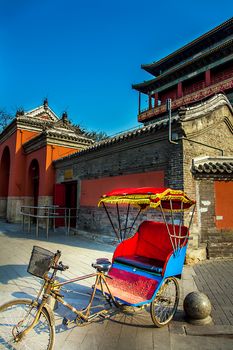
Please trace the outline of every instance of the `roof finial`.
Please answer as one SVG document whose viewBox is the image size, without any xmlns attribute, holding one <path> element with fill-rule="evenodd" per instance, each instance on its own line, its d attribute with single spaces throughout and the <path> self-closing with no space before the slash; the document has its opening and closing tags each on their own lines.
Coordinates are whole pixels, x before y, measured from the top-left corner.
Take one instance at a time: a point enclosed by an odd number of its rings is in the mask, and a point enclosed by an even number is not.
<svg viewBox="0 0 233 350">
<path fill-rule="evenodd" d="M 44 109 L 47 109 L 48 107 L 48 100 L 49 99 L 45 98 L 43 103 L 44 107 Z"/>
<path fill-rule="evenodd" d="M 69 122 L 68 121 L 68 115 L 66 111 L 64 113 L 63 111 L 62 117 L 62 121 L 65 123 Z"/>
<path fill-rule="evenodd" d="M 23 108 L 19 108 L 16 112 L 16 118 L 17 118 L 24 115 L 24 109 Z"/>
</svg>

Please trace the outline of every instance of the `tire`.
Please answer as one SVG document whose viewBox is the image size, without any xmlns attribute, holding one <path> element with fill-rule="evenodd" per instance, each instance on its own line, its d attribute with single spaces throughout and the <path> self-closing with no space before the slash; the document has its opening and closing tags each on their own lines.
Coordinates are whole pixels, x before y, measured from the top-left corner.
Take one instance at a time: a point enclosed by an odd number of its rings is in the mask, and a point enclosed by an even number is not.
<svg viewBox="0 0 233 350">
<path fill-rule="evenodd" d="M 150 312 L 152 320 L 156 327 L 162 327 L 168 324 L 172 319 L 177 309 L 179 301 L 180 294 L 179 285 L 177 279 L 173 277 L 170 277 L 165 279 L 158 292 L 155 298 L 151 303 L 150 308 Z"/>
<path fill-rule="evenodd" d="M 18 299 L 18 300 L 11 301 L 0 306 L 0 350 L 5 349 L 24 350 L 22 349 L 39 350 L 52 350 L 53 348 L 55 332 L 54 325 L 51 324 L 50 316 L 45 308 L 43 308 L 38 322 L 32 330 L 31 330 L 17 342 L 14 337 L 15 336 L 20 333 L 28 327 L 32 322 L 37 311 L 37 306 L 31 306 L 31 300 L 22 300 Z"/>
</svg>

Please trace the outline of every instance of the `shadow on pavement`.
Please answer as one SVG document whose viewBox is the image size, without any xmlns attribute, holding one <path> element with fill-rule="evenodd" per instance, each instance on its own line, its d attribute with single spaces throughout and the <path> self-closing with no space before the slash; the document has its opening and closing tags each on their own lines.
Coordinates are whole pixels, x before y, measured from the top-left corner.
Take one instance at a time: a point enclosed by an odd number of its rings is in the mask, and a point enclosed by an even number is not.
<svg viewBox="0 0 233 350">
<path fill-rule="evenodd" d="M 0 266 L 0 281 L 2 284 L 6 284 L 10 282 L 9 281 L 28 276 L 27 269 L 28 265 L 4 265 Z"/>
<path fill-rule="evenodd" d="M 40 229 L 38 238 L 36 237 L 35 226 L 32 226 L 31 232 L 23 231 L 22 224 L 16 224 L 8 223 L 0 219 L 0 234 L 15 238 L 15 237 L 23 239 L 28 239 L 35 240 L 43 242 L 48 242 L 57 243 L 74 246 L 82 248 L 86 248 L 92 250 L 112 252 L 115 250 L 114 246 L 109 244 L 104 243 L 100 243 L 94 240 L 90 240 L 89 236 L 86 240 L 84 236 L 74 235 L 73 234 L 68 236 L 64 230 L 59 228 L 54 231 L 52 230 L 49 231 L 49 237 L 47 240 L 45 229 Z"/>
<path fill-rule="evenodd" d="M 133 308 L 126 310 L 117 309 L 114 305 L 109 303 L 102 295 L 103 294 L 97 292 L 92 305 L 91 311 L 92 313 L 106 309 L 108 312 L 106 319 L 112 322 L 124 325 L 135 327 L 153 328 L 154 326 L 151 320 L 150 315 L 147 309 Z M 22 299 L 28 299 L 32 300 L 36 297 L 36 293 L 39 291 L 42 280 L 31 276 L 27 272 L 27 265 L 7 265 L 0 267 L 1 282 L 6 285 L 12 280 L 20 290 L 11 293 L 12 298 Z M 92 292 L 92 288 L 78 283 L 71 283 L 61 288 L 60 294 L 64 296 L 64 301 L 70 304 L 78 310 L 82 310 L 88 305 Z M 56 322 L 56 333 L 62 333 L 77 326 L 75 322 L 76 314 L 59 302 L 54 310 Z M 106 320 L 105 318 L 97 317 L 91 323 L 100 323 Z M 64 325 L 62 322 L 64 317 L 72 321 L 69 326 Z M 60 283 L 68 279 L 59 277 Z M 30 278 L 29 283 L 25 283 L 27 277 Z M 83 326 L 91 324 L 89 322 Z"/>
</svg>

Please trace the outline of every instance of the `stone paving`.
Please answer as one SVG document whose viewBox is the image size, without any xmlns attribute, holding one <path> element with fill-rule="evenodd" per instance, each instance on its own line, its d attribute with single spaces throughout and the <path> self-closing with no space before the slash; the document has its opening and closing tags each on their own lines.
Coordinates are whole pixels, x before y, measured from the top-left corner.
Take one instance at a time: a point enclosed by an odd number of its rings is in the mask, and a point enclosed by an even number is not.
<svg viewBox="0 0 233 350">
<path fill-rule="evenodd" d="M 233 325 L 233 260 L 216 260 L 214 261 L 210 260 L 210 261 L 194 266 L 194 270 L 196 274 L 194 277 L 194 280 L 199 290 L 204 293 L 208 296 L 211 302 L 212 306 L 212 315 L 214 324 L 219 325 Z"/>
<path fill-rule="evenodd" d="M 85 327 L 63 326 L 62 321 L 64 316 L 71 318 L 71 314 L 60 305 L 55 313 L 56 325 L 56 335 L 55 350 L 65 349 L 95 350 L 116 349 L 120 350 L 143 349 L 170 349 L 174 350 L 191 349 L 214 349 L 233 350 L 233 331 L 230 314 L 233 310 L 228 298 L 228 304 L 220 303 L 221 298 L 225 298 L 230 289 L 232 294 L 232 261 L 221 261 L 221 264 L 225 264 L 226 280 L 220 267 L 219 271 L 223 284 L 217 302 L 214 308 L 219 307 L 219 313 L 224 312 L 225 318 L 213 314 L 216 326 L 214 325 L 199 327 L 188 324 L 185 320 L 182 306 L 185 295 L 198 288 L 208 294 L 205 288 L 209 286 L 209 298 L 215 297 L 217 285 L 211 284 L 211 272 L 215 277 L 213 263 L 200 264 L 194 267 L 185 266 L 182 279 L 180 283 L 181 297 L 178 309 L 173 321 L 167 326 L 160 329 L 154 328 L 147 310 L 130 313 L 120 313 L 113 309 L 108 320 L 98 320 Z M 67 236 L 62 232 L 51 233 L 47 241 L 44 233 L 40 232 L 39 238 L 35 240 L 35 233 L 23 233 L 20 225 L 7 224 L 0 221 L 0 293 L 1 303 L 14 298 L 33 298 L 40 286 L 41 280 L 27 273 L 27 267 L 33 245 L 41 246 L 52 251 L 61 250 L 63 263 L 69 265 L 70 269 L 60 275 L 62 279 L 72 278 L 78 275 L 93 273 L 91 264 L 97 257 L 104 257 L 111 258 L 114 247 L 109 245 L 86 240 L 78 236 Z M 68 291 L 64 292 L 66 300 L 78 307 L 83 307 L 89 296 L 93 280 L 88 280 L 66 286 Z M 103 307 L 103 300 L 96 298 L 95 309 L 100 303 Z M 229 315 L 225 310 L 230 310 Z"/>
</svg>

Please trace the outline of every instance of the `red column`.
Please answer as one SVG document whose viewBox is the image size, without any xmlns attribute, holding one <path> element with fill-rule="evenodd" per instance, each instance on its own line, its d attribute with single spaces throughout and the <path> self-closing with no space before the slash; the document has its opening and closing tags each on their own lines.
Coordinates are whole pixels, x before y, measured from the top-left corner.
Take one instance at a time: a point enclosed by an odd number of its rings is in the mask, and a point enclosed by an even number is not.
<svg viewBox="0 0 233 350">
<path fill-rule="evenodd" d="M 212 71 L 208 70 L 206 71 L 205 72 L 205 85 L 208 86 L 211 84 L 211 72 Z"/>
<path fill-rule="evenodd" d="M 157 91 L 154 95 L 154 107 L 157 107 L 158 105 L 158 93 Z"/>
<path fill-rule="evenodd" d="M 179 82 L 177 86 L 177 98 L 179 98 L 183 96 L 182 82 Z"/>
</svg>

